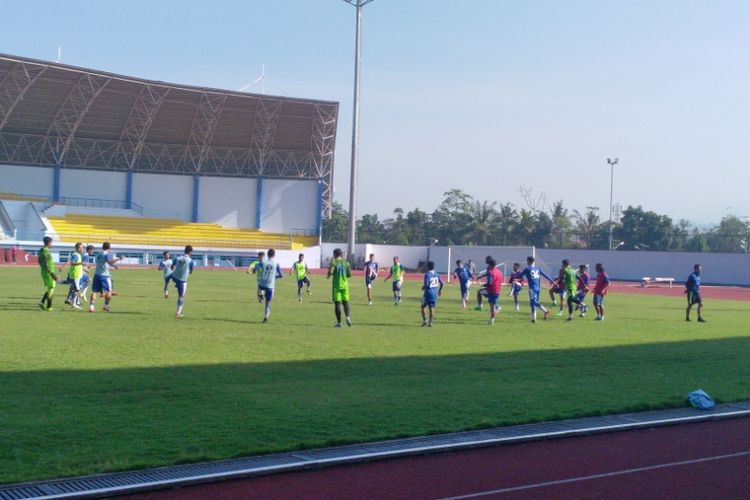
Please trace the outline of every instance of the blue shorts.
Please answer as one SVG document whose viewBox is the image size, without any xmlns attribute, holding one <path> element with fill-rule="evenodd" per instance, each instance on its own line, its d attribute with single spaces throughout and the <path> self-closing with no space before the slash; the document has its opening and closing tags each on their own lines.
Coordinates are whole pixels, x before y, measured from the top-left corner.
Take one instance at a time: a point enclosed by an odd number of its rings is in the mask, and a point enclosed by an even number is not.
<svg viewBox="0 0 750 500">
<path fill-rule="evenodd" d="M 373 277 L 365 276 L 365 284 L 367 288 L 371 288 L 372 283 L 376 280 L 376 277 L 374 275 Z"/>
<path fill-rule="evenodd" d="M 596 307 L 597 306 L 603 305 L 605 297 L 604 295 L 594 294 L 593 299 L 593 303 Z"/>
<path fill-rule="evenodd" d="M 530 288 L 529 291 L 529 296 L 530 304 L 534 305 L 538 305 L 540 304 L 539 299 L 540 294 L 540 290 L 536 289 L 536 290 Z"/>
<path fill-rule="evenodd" d="M 494 306 L 498 305 L 499 298 L 499 294 L 493 294 L 487 293 L 487 297 L 489 304 Z"/>
<path fill-rule="evenodd" d="M 517 283 L 512 283 L 511 286 L 511 290 L 513 295 L 518 295 L 521 291 L 523 287 L 521 284 Z"/>
<path fill-rule="evenodd" d="M 584 300 L 587 294 L 587 292 L 585 291 L 578 291 L 575 296 L 577 300 L 582 301 Z"/>
<path fill-rule="evenodd" d="M 437 297 L 431 294 L 428 294 L 423 296 L 422 303 L 422 307 L 430 307 L 435 308 L 437 303 Z"/>
<path fill-rule="evenodd" d="M 309 278 L 306 277 L 301 280 L 297 280 L 297 284 L 298 288 L 299 289 L 303 288 L 304 285 L 310 285 L 310 282 Z"/>
<path fill-rule="evenodd" d="M 109 276 L 94 275 L 92 289 L 94 293 L 104 293 L 111 292 L 113 288 L 112 283 L 111 277 Z"/>
<path fill-rule="evenodd" d="M 394 292 L 399 291 L 401 290 L 402 280 L 396 280 L 398 281 L 393 281 L 392 285 L 392 289 Z"/>
<path fill-rule="evenodd" d="M 702 299 L 699 292 L 688 291 L 687 293 L 687 297 L 688 305 L 702 304 Z"/>
<path fill-rule="evenodd" d="M 173 278 L 170 275 L 170 280 L 174 282 L 179 295 L 181 297 L 185 295 L 187 291 L 187 282 L 183 281 Z"/>
<path fill-rule="evenodd" d="M 461 296 L 466 296 L 469 292 L 470 286 L 468 282 L 461 282 L 460 285 Z"/>
<path fill-rule="evenodd" d="M 273 298 L 274 293 L 274 289 L 273 288 L 263 287 L 259 287 L 259 294 L 262 293 L 266 301 L 267 302 L 271 302 Z"/>
<path fill-rule="evenodd" d="M 82 288 L 89 283 L 90 279 L 89 275 L 85 274 L 84 274 L 81 279 L 80 281 L 80 285 Z"/>
<path fill-rule="evenodd" d="M 166 287 L 172 280 L 172 276 L 170 275 L 164 277 L 164 283 Z"/>
</svg>

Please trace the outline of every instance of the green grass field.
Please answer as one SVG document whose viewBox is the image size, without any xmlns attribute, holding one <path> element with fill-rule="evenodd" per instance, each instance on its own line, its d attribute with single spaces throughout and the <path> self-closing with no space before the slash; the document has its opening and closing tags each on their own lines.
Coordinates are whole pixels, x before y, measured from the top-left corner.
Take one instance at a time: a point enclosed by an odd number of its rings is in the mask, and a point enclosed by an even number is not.
<svg viewBox="0 0 750 500">
<path fill-rule="evenodd" d="M 458 309 L 457 286 L 446 287 L 433 328 L 420 328 L 417 282 L 406 282 L 404 304 L 395 308 L 390 299 L 390 283 L 376 282 L 374 307 L 366 307 L 361 280 L 353 280 L 353 328 L 335 329 L 329 283 L 322 277 L 313 277 L 313 295 L 297 304 L 295 283 L 289 276 L 280 282 L 270 325 L 261 325 L 262 307 L 254 300 L 255 280 L 243 273 L 199 270 L 192 276 L 183 320 L 173 318 L 175 302 L 161 297 L 161 274 L 154 270 L 120 270 L 114 277 L 120 296 L 113 300 L 113 314 L 76 312 L 62 305 L 64 291 L 59 288 L 53 313 L 39 310 L 36 305 L 43 291 L 36 268 L 0 268 L 0 480 L 4 483 L 233 457 L 269 452 L 633 410 L 682 406 L 688 391 L 701 387 L 722 402 L 750 398 L 750 306 L 747 302 L 707 301 L 707 325 L 683 322 L 683 299 L 610 294 L 606 322 L 595 322 L 591 317 L 567 323 L 558 318 L 530 325 L 525 301 L 521 313 L 510 312 L 508 296 L 497 324 L 488 326 L 485 313 Z"/>
</svg>

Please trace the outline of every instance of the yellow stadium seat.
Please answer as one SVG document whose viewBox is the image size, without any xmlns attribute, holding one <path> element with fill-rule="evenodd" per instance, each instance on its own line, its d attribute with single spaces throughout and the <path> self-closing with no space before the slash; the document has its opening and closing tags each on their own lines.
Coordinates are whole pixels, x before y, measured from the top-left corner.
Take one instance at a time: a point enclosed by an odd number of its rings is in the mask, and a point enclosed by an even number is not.
<svg viewBox="0 0 750 500">
<path fill-rule="evenodd" d="M 232 229 L 209 223 L 190 223 L 175 219 L 164 219 L 144 217 L 122 217 L 69 214 L 63 217 L 48 217 L 49 222 L 57 233 L 60 241 L 67 242 L 83 241 L 90 242 L 108 241 L 117 244 L 127 244 L 161 246 L 182 246 L 190 244 L 196 247 L 227 248 L 260 248 L 297 249 L 317 245 L 317 236 L 290 236 L 285 234 L 269 233 L 252 229 Z"/>
</svg>

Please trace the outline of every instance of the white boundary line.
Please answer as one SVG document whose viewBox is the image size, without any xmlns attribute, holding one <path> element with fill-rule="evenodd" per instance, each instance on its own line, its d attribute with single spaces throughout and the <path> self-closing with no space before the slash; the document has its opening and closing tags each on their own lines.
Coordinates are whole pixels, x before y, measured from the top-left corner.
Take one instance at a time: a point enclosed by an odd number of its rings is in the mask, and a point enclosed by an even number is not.
<svg viewBox="0 0 750 500">
<path fill-rule="evenodd" d="M 649 421 L 607 425 L 558 431 L 534 433 L 518 436 L 503 437 L 428 446 L 417 446 L 399 450 L 376 452 L 325 459 L 309 460 L 301 460 L 296 463 L 241 469 L 232 471 L 198 475 L 172 479 L 146 482 L 67 494 L 49 495 L 40 498 L 50 499 L 99 496 L 160 489 L 177 486 L 249 477 L 266 474 L 300 470 L 333 465 L 339 465 L 406 456 L 483 447 L 500 444 L 522 442 L 608 432 L 704 421 L 745 416 L 750 416 L 750 410 L 737 410 L 713 414 L 703 414 L 692 416 L 661 419 L 654 419 Z M 149 473 L 145 469 L 142 473 Z"/>
<path fill-rule="evenodd" d="M 747 451 L 688 460 L 658 464 L 589 475 L 563 479 L 522 485 L 461 495 L 441 498 L 440 500 L 459 500 L 527 490 L 545 487 L 586 481 L 617 476 L 675 467 L 728 459 L 746 456 L 750 455 L 750 450 Z"/>
</svg>

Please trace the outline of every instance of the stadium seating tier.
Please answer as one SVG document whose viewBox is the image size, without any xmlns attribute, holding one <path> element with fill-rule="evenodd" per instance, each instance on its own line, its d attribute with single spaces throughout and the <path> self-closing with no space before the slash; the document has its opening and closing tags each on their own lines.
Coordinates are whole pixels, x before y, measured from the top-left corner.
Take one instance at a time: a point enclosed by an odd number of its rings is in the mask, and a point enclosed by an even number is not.
<svg viewBox="0 0 750 500">
<path fill-rule="evenodd" d="M 230 248 L 261 248 L 298 249 L 317 244 L 317 238 L 308 236 L 294 237 L 285 234 L 269 233 L 252 229 L 230 229 L 211 223 L 190 223 L 175 219 L 166 219 L 143 217 L 121 217 L 69 214 L 64 217 L 47 217 L 48 221 L 57 234 L 60 241 L 66 242 L 85 241 L 109 241 L 114 244 L 128 244 L 179 247 L 189 244 L 195 247 Z"/>
</svg>

